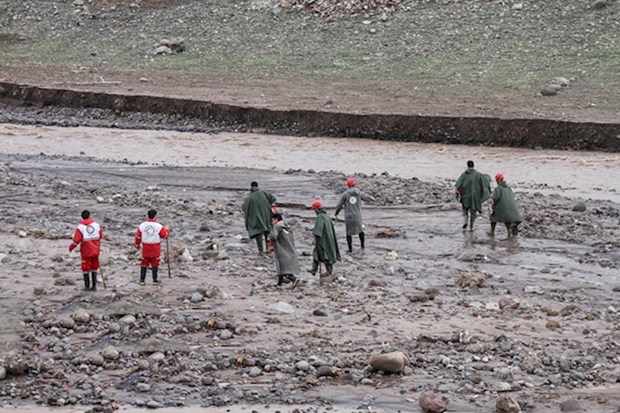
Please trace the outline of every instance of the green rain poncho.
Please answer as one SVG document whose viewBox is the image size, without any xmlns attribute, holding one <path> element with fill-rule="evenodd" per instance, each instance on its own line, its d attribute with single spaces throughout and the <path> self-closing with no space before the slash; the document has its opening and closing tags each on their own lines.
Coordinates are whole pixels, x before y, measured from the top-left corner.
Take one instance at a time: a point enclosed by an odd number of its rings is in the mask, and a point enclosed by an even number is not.
<svg viewBox="0 0 620 413">
<path fill-rule="evenodd" d="M 371 198 L 362 193 L 358 188 L 353 187 L 346 190 L 343 194 L 336 208 L 335 214 L 338 215 L 341 210 L 344 209 L 345 215 L 346 235 L 349 236 L 357 235 L 363 232 L 362 214 L 361 210 L 362 200 L 367 201 L 371 199 Z"/>
<path fill-rule="evenodd" d="M 491 222 L 508 223 L 518 223 L 522 222 L 522 217 L 517 207 L 513 192 L 510 187 L 506 184 L 504 180 L 501 180 L 493 191 L 492 197 L 493 201 L 493 212 L 491 216 Z"/>
<path fill-rule="evenodd" d="M 463 208 L 472 210 L 482 213 L 482 203 L 488 199 L 490 195 L 490 177 L 480 173 L 473 168 L 468 168 L 458 179 L 455 186 L 459 192 L 460 200 Z"/>
<path fill-rule="evenodd" d="M 269 236 L 270 239 L 274 240 L 274 255 L 277 275 L 297 275 L 300 271 L 295 244 L 294 237 L 291 229 L 283 221 L 279 221 L 273 228 Z"/>
<path fill-rule="evenodd" d="M 332 264 L 341 259 L 340 254 L 336 240 L 336 236 L 334 227 L 332 221 L 326 212 L 325 208 L 321 207 L 318 211 L 313 232 L 314 237 L 315 235 L 315 244 L 313 252 L 313 259 L 323 263 Z"/>
<path fill-rule="evenodd" d="M 249 235 L 251 237 L 271 231 L 272 225 L 272 215 L 271 206 L 277 199 L 269 193 L 257 188 L 252 188 L 250 195 L 247 196 L 243 204 L 243 210 L 245 217 L 245 225 Z"/>
</svg>

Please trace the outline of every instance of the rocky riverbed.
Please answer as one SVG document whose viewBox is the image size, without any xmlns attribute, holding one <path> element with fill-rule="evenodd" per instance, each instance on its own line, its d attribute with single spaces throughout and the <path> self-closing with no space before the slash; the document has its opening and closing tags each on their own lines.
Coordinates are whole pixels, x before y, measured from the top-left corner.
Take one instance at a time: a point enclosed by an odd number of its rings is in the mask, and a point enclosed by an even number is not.
<svg viewBox="0 0 620 413">
<path fill-rule="evenodd" d="M 3 352 L 0 373 L 0 403 L 3 407 L 43 405 L 110 411 L 125 407 L 150 408 L 202 406 L 259 406 L 266 411 L 324 411 L 331 409 L 389 411 L 531 411 L 542 412 L 579 411 L 616 412 L 619 408 L 620 365 L 619 348 L 620 299 L 618 227 L 620 206 L 615 202 L 539 192 L 533 183 L 517 193 L 526 220 L 517 240 L 506 239 L 501 227 L 494 239 L 486 235 L 487 223 L 481 218 L 474 234 L 460 231 L 460 210 L 452 195 L 452 182 L 391 176 L 389 160 L 383 173 L 356 173 L 359 186 L 377 199 L 365 205 L 368 250 L 345 255 L 336 268 L 339 279 L 327 288 L 307 273 L 300 289 L 276 288 L 273 259 L 258 257 L 244 230 L 240 206 L 252 179 L 278 198 L 286 218 L 295 231 L 302 266 L 310 266 L 312 213 L 307 207 L 314 198 L 322 198 L 332 210 L 347 178 L 342 172 L 293 169 L 268 171 L 242 168 L 155 166 L 148 162 L 118 161 L 101 157 L 10 154 L 10 143 L 3 151 L 0 259 Z M 170 273 L 163 263 L 163 287 L 137 285 L 138 261 L 131 244 L 136 227 L 151 206 L 172 229 Z M 66 250 L 84 208 L 90 209 L 106 231 L 101 262 L 107 287 L 88 293 L 80 287 L 79 256 Z M 344 223 L 336 222 L 343 250 Z M 387 361 L 376 360 L 380 354 L 390 354 Z"/>
</svg>

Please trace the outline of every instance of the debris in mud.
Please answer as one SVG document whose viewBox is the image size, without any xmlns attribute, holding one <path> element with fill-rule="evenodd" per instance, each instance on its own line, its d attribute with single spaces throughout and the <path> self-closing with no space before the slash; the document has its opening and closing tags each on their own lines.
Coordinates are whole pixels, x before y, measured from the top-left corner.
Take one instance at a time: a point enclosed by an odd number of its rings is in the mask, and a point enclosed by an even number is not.
<svg viewBox="0 0 620 413">
<path fill-rule="evenodd" d="M 159 55 L 166 54 L 176 54 L 184 52 L 186 49 L 185 42 L 183 38 L 175 38 L 169 39 L 163 38 L 157 43 L 153 44 L 154 53 Z"/>
<path fill-rule="evenodd" d="M 457 285 L 462 288 L 479 289 L 488 287 L 488 277 L 483 274 L 474 274 L 466 272 L 461 272 L 457 281 Z"/>
</svg>

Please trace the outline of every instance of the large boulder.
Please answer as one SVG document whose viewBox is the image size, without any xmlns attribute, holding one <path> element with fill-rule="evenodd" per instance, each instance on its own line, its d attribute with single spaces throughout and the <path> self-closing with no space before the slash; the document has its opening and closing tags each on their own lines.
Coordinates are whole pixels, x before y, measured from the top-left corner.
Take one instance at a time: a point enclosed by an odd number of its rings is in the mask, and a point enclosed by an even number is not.
<svg viewBox="0 0 620 413">
<path fill-rule="evenodd" d="M 496 403 L 496 413 L 521 413 L 521 409 L 519 403 L 517 402 L 511 397 L 507 395 L 504 395 L 499 398 Z"/>
</svg>

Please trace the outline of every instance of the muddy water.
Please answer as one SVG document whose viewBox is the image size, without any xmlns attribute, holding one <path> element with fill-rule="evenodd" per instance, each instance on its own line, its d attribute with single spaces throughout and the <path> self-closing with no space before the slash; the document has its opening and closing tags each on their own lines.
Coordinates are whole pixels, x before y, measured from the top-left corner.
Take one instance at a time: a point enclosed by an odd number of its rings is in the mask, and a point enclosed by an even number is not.
<svg viewBox="0 0 620 413">
<path fill-rule="evenodd" d="M 213 134 L 89 128 L 68 128 L 42 127 L 0 124 L 0 135 L 5 153 L 82 155 L 119 160 L 140 161 L 182 166 L 222 166 L 285 170 L 291 168 L 297 169 L 334 170 L 350 173 L 360 172 L 368 174 L 386 172 L 406 178 L 415 177 L 425 180 L 440 179 L 454 180 L 463 170 L 468 159 L 475 160 L 480 171 L 491 174 L 503 172 L 516 190 L 536 190 L 544 193 L 561 192 L 568 196 L 598 199 L 607 199 L 619 202 L 618 180 L 620 176 L 620 154 L 607 153 L 458 146 L 378 141 L 343 138 L 313 138 L 231 133 Z"/>
</svg>

